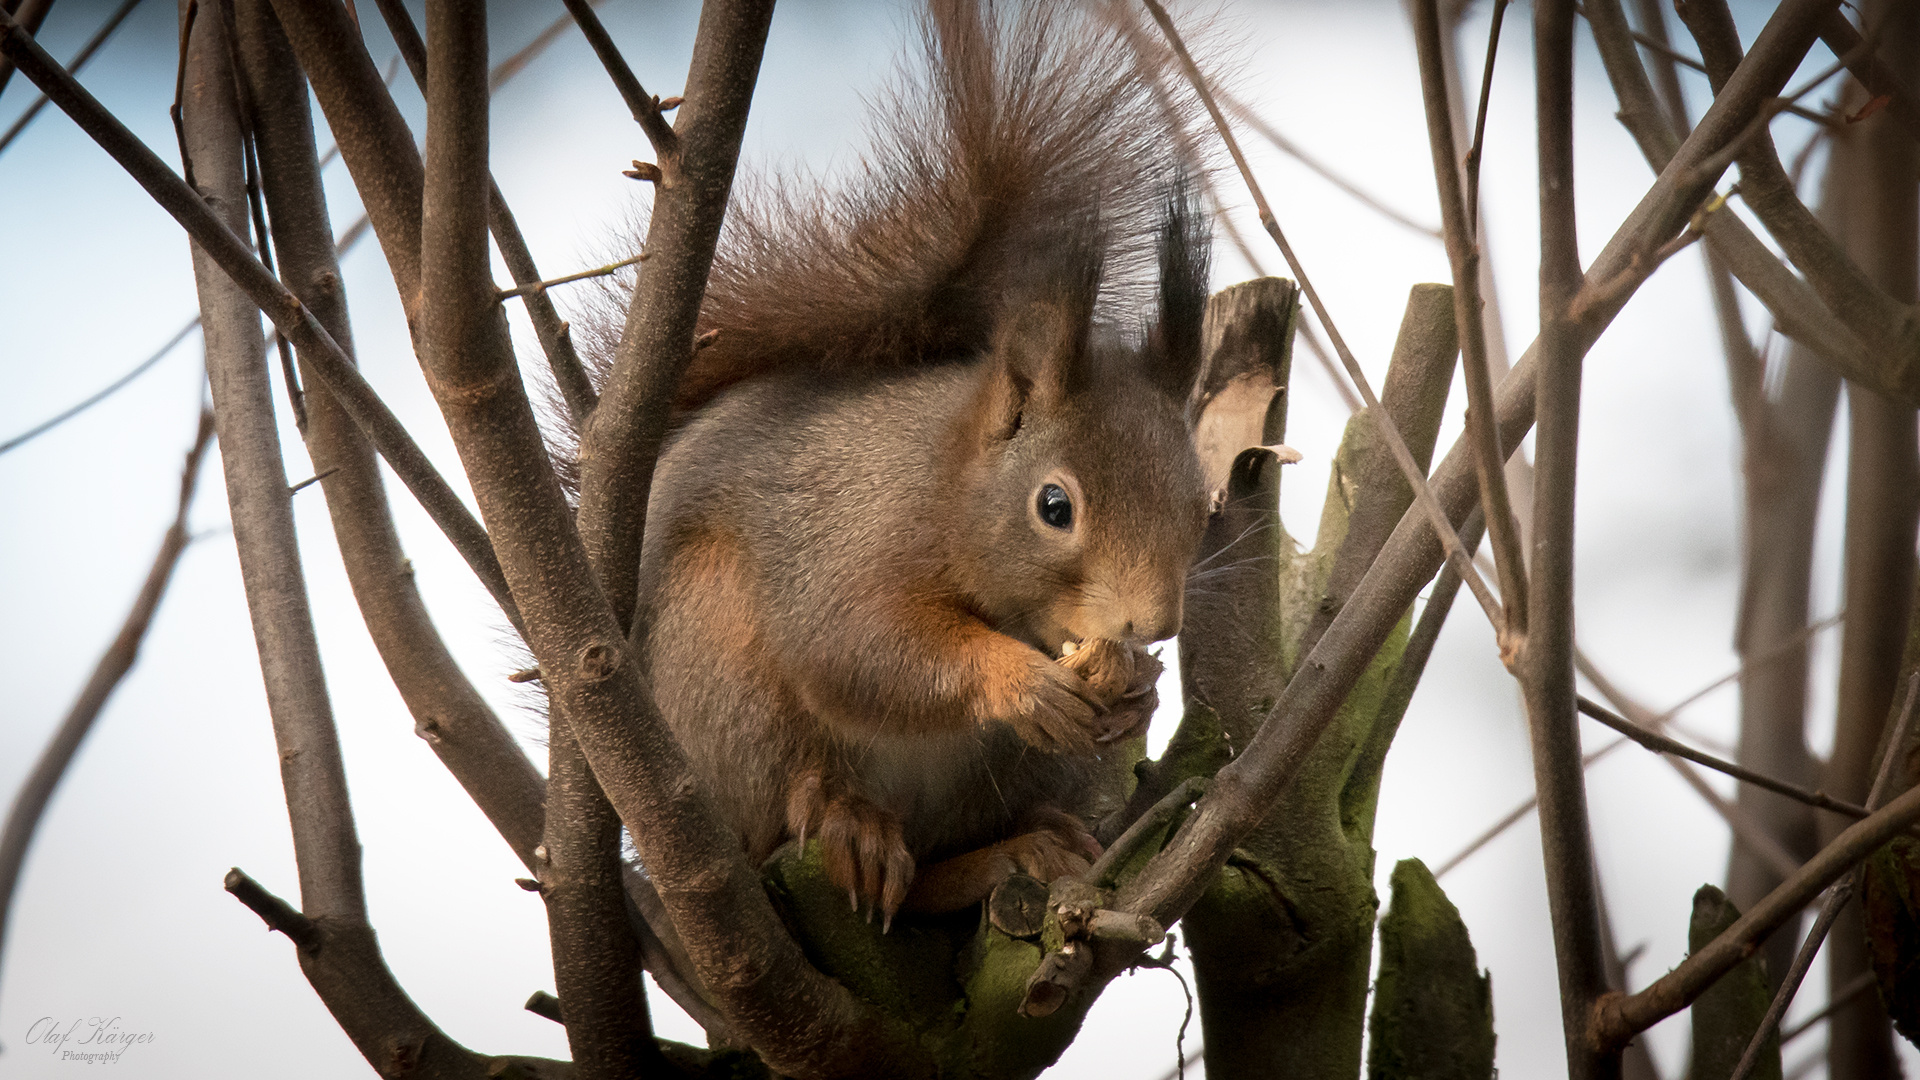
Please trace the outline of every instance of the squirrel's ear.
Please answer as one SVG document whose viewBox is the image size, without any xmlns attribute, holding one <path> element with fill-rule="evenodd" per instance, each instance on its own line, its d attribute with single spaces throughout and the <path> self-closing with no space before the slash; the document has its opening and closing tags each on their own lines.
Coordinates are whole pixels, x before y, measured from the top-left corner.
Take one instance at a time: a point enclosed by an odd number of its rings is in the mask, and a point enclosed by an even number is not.
<svg viewBox="0 0 1920 1080">
<path fill-rule="evenodd" d="M 1159 312 L 1145 352 L 1146 376 L 1170 396 L 1183 403 L 1190 401 L 1202 369 L 1202 326 L 1206 308 L 1210 262 L 1211 222 L 1193 203 L 1183 180 L 1177 180 L 1170 192 L 1159 244 Z"/>
<path fill-rule="evenodd" d="M 1083 385 L 1087 376 L 1090 317 L 1059 303 L 1031 302 L 1002 320 L 997 329 L 978 404 L 982 430 L 992 438 L 1011 438 L 1031 413 L 1048 413 Z"/>
</svg>

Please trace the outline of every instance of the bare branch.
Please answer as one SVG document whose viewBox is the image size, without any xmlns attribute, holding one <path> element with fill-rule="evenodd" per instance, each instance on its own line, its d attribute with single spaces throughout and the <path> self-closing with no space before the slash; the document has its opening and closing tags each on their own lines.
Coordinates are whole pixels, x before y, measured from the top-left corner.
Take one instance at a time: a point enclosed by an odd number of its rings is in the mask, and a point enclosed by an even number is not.
<svg viewBox="0 0 1920 1080">
<path fill-rule="evenodd" d="M 771 16 L 771 0 L 754 0 L 729 7 L 715 0 L 704 7 L 682 105 L 677 109 L 675 151 L 661 160 L 665 174 L 654 203 L 643 249 L 651 254 L 640 269 L 600 404 L 582 437 L 579 528 L 616 617 L 624 628 L 629 624 L 638 588 L 639 555 L 654 465 L 667 434 L 676 387 L 693 354 L 695 329 L 732 185 L 749 106 Z"/>
<path fill-rule="evenodd" d="M 680 154 L 679 138 L 664 117 L 661 99 L 646 93 L 587 0 L 564 0 L 569 13 L 578 24 L 627 105 L 635 121 L 643 130 L 665 169 L 673 167 L 669 162 L 676 162 Z"/>
<path fill-rule="evenodd" d="M 1806 276 L 1814 292 L 1859 339 L 1875 346 L 1864 369 L 1842 365 L 1842 374 L 1910 404 L 1920 400 L 1920 309 L 1889 295 L 1869 278 L 1799 199 L 1764 128 L 1741 146 L 1741 196 Z M 1698 43 L 1717 91 L 1741 57 L 1741 48 L 1736 28 L 1723 0 L 1697 0 L 1682 7 L 1681 15 Z M 1849 58 L 1843 57 L 1834 67 L 1841 68 Z M 1865 53 L 1865 41 L 1854 52 Z"/>
<path fill-rule="evenodd" d="M 482 529 L 437 471 L 312 313 L 257 260 L 249 245 L 217 218 L 202 199 L 69 76 L 5 15 L 0 11 L 1 44 L 27 74 L 173 216 L 301 352 L 440 527 L 513 620 L 515 607 Z"/>
<path fill-rule="evenodd" d="M 1571 0 L 1539 0 L 1534 11 L 1541 234 L 1535 500 L 1528 604 L 1532 614 L 1517 664 L 1529 718 L 1548 895 L 1559 974 L 1570 1076 L 1578 1080 L 1619 1074 L 1618 1056 L 1588 1047 L 1582 1036 L 1590 1004 L 1607 991 L 1598 895 L 1574 693 L 1574 508 L 1582 363 L 1585 351 L 1574 305 L 1583 291 L 1575 221 L 1573 154 L 1573 14 Z"/>
<path fill-rule="evenodd" d="M 54 791 L 102 709 L 136 661 L 138 653 L 179 560 L 191 540 L 186 523 L 204 455 L 213 438 L 213 415 L 205 410 L 200 415 L 195 439 L 185 458 L 175 516 L 165 532 L 157 554 L 124 623 L 15 796 L 0 834 L 0 949 L 4 948 L 11 901 L 34 834 Z"/>
<path fill-rule="evenodd" d="M 1844 831 L 1793 876 L 1754 906 L 1706 948 L 1694 952 L 1667 975 L 1633 995 L 1612 995 L 1596 1003 L 1587 1034 L 1596 1047 L 1615 1047 L 1690 1003 L 1719 977 L 1753 952 L 1760 941 L 1804 909 L 1813 899 L 1878 848 L 1920 820 L 1920 788 L 1914 788 Z"/>
<path fill-rule="evenodd" d="M 1742 781 L 1818 808 L 1859 819 L 1869 816 L 1866 808 L 1768 776 L 1693 748 L 1616 714 L 1581 695 L 1578 702 L 1580 712 L 1621 733 L 1651 751 L 1686 759 Z"/>
<path fill-rule="evenodd" d="M 1309 170 L 1358 202 L 1389 220 L 1428 239 L 1442 239 L 1442 231 L 1412 218 L 1395 209 L 1336 171 L 1289 139 L 1261 115 L 1227 92 L 1215 91 L 1217 99 L 1224 109 L 1264 138 L 1276 148 L 1298 161 Z"/>
<path fill-rule="evenodd" d="M 6 11 L 10 18 L 17 19 L 19 25 L 30 35 L 37 33 L 52 5 L 52 0 L 18 0 L 13 4 L 6 5 Z M 0 93 L 3 93 L 11 78 L 17 63 L 11 56 L 0 56 Z"/>
<path fill-rule="evenodd" d="M 647 257 L 643 253 L 638 255 L 606 265 L 553 278 L 525 283 L 498 292 L 499 299 L 504 300 L 515 297 L 525 297 L 531 300 L 534 295 L 544 293 L 549 287 L 610 275 L 621 269 L 638 264 Z"/>
<path fill-rule="evenodd" d="M 1881 60 L 1841 10 L 1834 10 L 1821 25 L 1821 38 L 1837 56 L 1846 58 L 1848 70 L 1871 95 L 1888 99 L 1886 109 L 1905 127 L 1910 138 L 1920 139 L 1920 99 L 1900 75 L 1896 67 Z"/>
<path fill-rule="evenodd" d="M 726 1018 L 776 1071 L 801 1075 L 876 1072 L 881 1061 L 923 1053 L 906 1033 L 868 1010 L 845 989 L 816 970 L 788 935 L 734 835 L 724 826 L 652 702 L 612 603 L 631 609 L 634 590 L 618 586 L 605 557 L 590 563 L 518 375 L 488 267 L 485 224 L 487 117 L 484 89 L 484 26 L 475 12 L 448 1 L 428 6 L 428 133 L 422 266 L 426 267 L 419 334 L 426 371 L 524 612 L 543 683 L 633 838 L 666 909 Z M 769 12 L 721 12 L 711 5 L 704 15 L 681 119 L 687 155 L 724 157 L 729 178 Z M 693 262 L 702 282 L 710 252 L 652 243 L 649 270 L 665 264 L 683 274 Z M 595 413 L 589 437 L 620 412 L 612 386 Z M 737 110 L 719 134 L 691 134 L 729 109 Z M 666 200 L 653 217 L 658 235 Z M 690 320 L 680 350 L 690 351 Z"/>
<path fill-rule="evenodd" d="M 1759 1028 L 1755 1032 L 1729 1080 L 1748 1080 L 1770 1036 L 1777 1031 L 1781 1019 L 1834 923 L 1858 886 L 1859 874 L 1857 870 L 1831 889 L 1790 968 L 1773 998 Z M 1890 749 L 1883 759 L 1868 799 L 1869 809 L 1875 809 L 1883 801 L 1893 772 L 1892 765 L 1896 755 L 1891 749 L 1904 745 L 1914 714 L 1915 699 L 1920 696 L 1920 674 L 1916 674 L 1909 682 L 1905 703 L 1887 745 Z"/>
<path fill-rule="evenodd" d="M 1479 187 L 1486 120 L 1488 113 L 1499 38 L 1509 0 L 1495 0 L 1470 147 L 1464 159 L 1467 236 L 1474 240 L 1473 248 L 1477 256 L 1480 206 Z M 1433 84 L 1443 105 L 1448 105 L 1445 127 L 1451 167 L 1452 113 L 1447 92 L 1448 79 L 1444 70 L 1443 51 L 1440 47 L 1437 9 L 1434 13 L 1435 30 L 1433 46 L 1436 68 L 1440 70 Z M 1427 84 L 1426 63 L 1422 60 L 1423 87 Z M 1433 127 L 1434 119 L 1430 113 L 1429 128 Z"/>
<path fill-rule="evenodd" d="M 1493 415 L 1493 395 L 1479 292 L 1479 247 L 1475 237 L 1474 207 L 1477 202 L 1478 152 L 1494 56 L 1490 43 L 1475 144 L 1468 157 L 1469 193 L 1462 196 L 1441 47 L 1437 0 L 1419 0 L 1412 7 L 1430 146 L 1454 284 L 1455 320 L 1459 330 L 1468 400 L 1467 425 L 1471 433 L 1482 504 L 1499 577 L 1504 618 L 1496 625 L 1503 659 L 1510 666 L 1528 631 L 1526 566 L 1505 480 L 1506 451 L 1500 446 Z M 1504 5 L 1496 5 L 1494 32 L 1496 36 Z"/>
<path fill-rule="evenodd" d="M 508 270 L 518 286 L 526 290 L 525 307 L 576 431 L 581 427 L 597 402 L 595 392 L 573 345 L 568 327 L 540 286 L 540 274 L 520 228 L 497 183 L 489 173 L 490 229 Z M 426 64 L 425 45 L 401 0 L 376 0 L 390 31 L 415 80 L 424 93 Z M 538 54 L 535 48 L 553 40 L 572 20 L 570 16 L 562 16 L 523 50 L 495 69 L 488 79 L 489 95 L 504 79 L 499 70 L 515 64 L 506 78 Z"/>
<path fill-rule="evenodd" d="M 138 4 L 141 0 L 124 0 L 76 54 L 66 67 L 69 74 L 77 75 Z M 4 152 L 38 115 L 49 101 L 43 93 L 32 103 L 0 137 L 0 154 Z"/>
<path fill-rule="evenodd" d="M 1164 926 L 1187 909 L 1245 832 L 1256 825 L 1288 784 L 1374 654 L 1445 556 L 1423 512 L 1409 511 L 1360 586 L 1312 652 L 1305 658 L 1254 740 L 1216 775 L 1213 786 L 1165 849 L 1123 889 L 1115 904 L 1131 912 L 1152 915 Z M 1814 20 L 1825 11 L 1828 0 L 1787 0 L 1769 21 L 1740 72 L 1590 267 L 1587 290 L 1646 263 L 1652 252 L 1677 233 L 1710 190 L 1692 177 L 1693 166 L 1733 138 L 1790 76 L 1814 38 Z M 1532 423 L 1535 363 L 1530 350 L 1496 391 L 1496 404 L 1503 445 L 1515 445 Z M 1469 450 L 1458 443 L 1434 472 L 1433 490 L 1452 515 L 1463 520 L 1477 500 Z M 1582 346 L 1589 347 L 1627 299 L 1615 289 L 1608 302 L 1586 307 L 1578 324 Z"/>
<path fill-rule="evenodd" d="M 312 368 L 308 355 L 309 375 L 307 450 L 324 485 L 331 522 L 351 588 L 376 647 L 420 734 L 526 865 L 533 866 L 533 850 L 540 842 L 544 783 L 530 761 L 454 661 L 427 612 L 395 529 L 372 447 Z M 290 47 L 266 0 L 236 0 L 239 57 L 257 113 L 253 123 L 265 195 L 284 276 L 338 343 L 350 351 L 352 343 L 336 248 L 331 235 L 315 150 L 309 94 Z"/>
<path fill-rule="evenodd" d="M 0 454 L 6 453 L 48 432 L 93 407 L 135 380 L 167 356 L 199 326 L 199 318 L 195 316 L 163 345 L 125 374 L 80 402 L 19 434 L 0 443 Z"/>
</svg>

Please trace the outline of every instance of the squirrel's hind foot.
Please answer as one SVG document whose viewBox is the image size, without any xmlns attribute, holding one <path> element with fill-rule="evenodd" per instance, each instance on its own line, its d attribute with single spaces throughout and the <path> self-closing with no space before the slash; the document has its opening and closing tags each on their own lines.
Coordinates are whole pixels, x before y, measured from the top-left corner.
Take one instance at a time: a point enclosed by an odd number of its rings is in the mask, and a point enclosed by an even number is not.
<svg viewBox="0 0 1920 1080">
<path fill-rule="evenodd" d="M 801 776 L 789 791 L 788 828 L 803 846 L 810 835 L 820 840 L 825 869 L 831 882 L 846 892 L 855 911 L 866 905 L 870 915 L 878 911 L 886 929 L 904 901 L 915 878 L 915 861 L 906 847 L 899 817 L 854 793 L 832 790 L 820 772 L 811 771 Z"/>
<path fill-rule="evenodd" d="M 1078 817 L 1050 808 L 1040 808 L 1029 818 L 1032 830 L 980 849 L 921 868 L 905 901 L 906 910 L 922 913 L 939 913 L 961 909 L 985 900 L 1000 883 L 1017 871 L 1048 883 L 1056 877 L 1084 874 L 1102 850 Z"/>
</svg>

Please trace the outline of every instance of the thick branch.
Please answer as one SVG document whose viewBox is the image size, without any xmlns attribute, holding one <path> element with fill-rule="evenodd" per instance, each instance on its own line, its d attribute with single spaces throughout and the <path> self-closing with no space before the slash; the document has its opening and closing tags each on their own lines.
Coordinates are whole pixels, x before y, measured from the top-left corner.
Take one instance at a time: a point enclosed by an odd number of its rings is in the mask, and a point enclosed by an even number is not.
<svg viewBox="0 0 1920 1080">
<path fill-rule="evenodd" d="M 373 449 L 315 370 L 311 356 L 303 351 L 308 387 L 307 449 L 322 482 L 335 535 L 352 590 L 370 634 L 421 735 L 528 867 L 540 841 L 544 783 L 532 764 L 453 660 L 423 603 L 391 517 Z M 235 0 L 238 52 L 256 112 L 252 126 L 283 277 L 345 351 L 353 348 L 345 298 L 316 157 L 307 86 L 267 0 Z"/>
<path fill-rule="evenodd" d="M 539 285 L 542 279 L 529 247 L 496 181 L 490 177 L 490 229 L 515 285 L 526 291 L 526 310 L 575 429 L 581 427 L 597 402 L 595 392 L 573 345 L 569 328 Z M 425 45 L 401 0 L 375 0 L 411 74 L 424 93 L 426 60 Z M 572 16 L 562 16 L 535 40 L 536 45 L 573 21 Z M 498 86 L 499 72 L 489 75 L 489 93 Z"/>
<path fill-rule="evenodd" d="M 484 29 L 475 13 L 448 0 L 428 6 L 428 124 L 423 299 L 420 332 L 422 360 L 524 613 L 543 682 L 632 836 L 692 959 L 733 1026 L 781 1073 L 804 1076 L 878 1071 L 883 1060 L 911 1060 L 915 1051 L 841 987 L 814 969 L 781 925 L 755 872 L 690 772 L 686 758 L 659 716 L 625 641 L 624 628 L 591 566 L 519 378 L 488 268 Z M 698 70 L 735 25 L 710 9 L 696 51 L 694 86 L 725 88 L 744 101 L 748 88 L 730 84 L 740 72 L 723 61 L 718 72 Z M 609 414 L 610 395 L 595 412 L 594 431 Z M 658 247 L 650 267 L 681 261 L 663 258 Z"/>
<path fill-rule="evenodd" d="M 388 1073 L 397 1048 L 432 1050 L 432 1075 L 478 1077 L 479 1060 L 448 1040 L 407 999 L 382 961 L 367 919 L 357 836 L 300 562 L 256 306 L 212 251 L 195 242 L 193 255 L 206 342 L 206 357 L 241 574 L 262 668 L 292 829 L 304 918 L 343 943 L 299 951 L 302 969 L 346 1033 L 375 1068 Z M 247 229 L 239 117 L 224 18 L 217 15 L 192 24 L 183 76 L 182 141 L 209 203 L 225 218 L 215 235 L 239 242 L 232 231 Z M 16 56 L 32 78 L 41 52 Z"/>
<path fill-rule="evenodd" d="M 1573 14 L 1571 0 L 1540 0 L 1534 12 L 1541 242 L 1537 396 L 1536 477 L 1529 602 L 1533 615 L 1518 666 L 1529 718 L 1548 895 L 1559 975 L 1570 1075 L 1578 1080 L 1619 1075 L 1619 1056 L 1592 1052 L 1581 1038 L 1589 1005 L 1607 991 L 1599 903 L 1574 694 L 1574 509 L 1582 362 L 1586 350 L 1571 307 L 1582 284 L 1576 237 L 1573 159 Z"/>
</svg>

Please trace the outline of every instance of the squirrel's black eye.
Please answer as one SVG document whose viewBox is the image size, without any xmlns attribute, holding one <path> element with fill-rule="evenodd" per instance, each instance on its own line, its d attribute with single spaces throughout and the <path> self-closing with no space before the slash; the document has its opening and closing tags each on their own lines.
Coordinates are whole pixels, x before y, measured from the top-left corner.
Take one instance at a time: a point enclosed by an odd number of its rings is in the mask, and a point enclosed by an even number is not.
<svg viewBox="0 0 1920 1080">
<path fill-rule="evenodd" d="M 1071 500 L 1066 491 L 1056 484 L 1047 484 L 1042 486 L 1037 496 L 1036 508 L 1041 520 L 1051 527 L 1064 530 L 1071 528 L 1073 523 L 1073 508 Z"/>
</svg>

